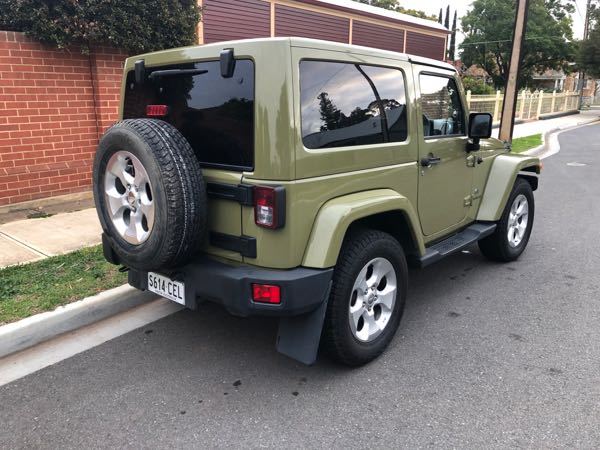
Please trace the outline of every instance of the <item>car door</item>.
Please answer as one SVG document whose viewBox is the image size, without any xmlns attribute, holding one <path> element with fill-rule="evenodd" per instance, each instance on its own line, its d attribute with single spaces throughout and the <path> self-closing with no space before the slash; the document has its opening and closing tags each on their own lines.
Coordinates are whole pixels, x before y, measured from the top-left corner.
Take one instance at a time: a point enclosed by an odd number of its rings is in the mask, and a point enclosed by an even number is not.
<svg viewBox="0 0 600 450">
<path fill-rule="evenodd" d="M 425 236 L 432 236 L 457 227 L 467 220 L 467 214 L 472 201 L 470 196 L 473 182 L 473 169 L 469 165 L 469 155 L 466 150 L 467 142 L 467 134 L 466 111 L 455 74 L 448 70 L 413 65 L 418 99 L 419 161 L 420 168 L 418 192 L 418 207 L 422 230 Z"/>
</svg>

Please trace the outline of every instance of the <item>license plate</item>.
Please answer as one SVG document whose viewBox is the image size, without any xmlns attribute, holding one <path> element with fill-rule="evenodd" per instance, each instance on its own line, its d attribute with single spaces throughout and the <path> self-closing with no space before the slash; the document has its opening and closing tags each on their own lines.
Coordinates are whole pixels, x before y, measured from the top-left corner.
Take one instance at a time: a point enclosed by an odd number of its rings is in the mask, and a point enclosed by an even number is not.
<svg viewBox="0 0 600 450">
<path fill-rule="evenodd" d="M 174 281 L 167 277 L 153 272 L 148 272 L 148 290 L 175 302 L 180 304 L 185 305 L 185 286 L 183 282 Z"/>
</svg>

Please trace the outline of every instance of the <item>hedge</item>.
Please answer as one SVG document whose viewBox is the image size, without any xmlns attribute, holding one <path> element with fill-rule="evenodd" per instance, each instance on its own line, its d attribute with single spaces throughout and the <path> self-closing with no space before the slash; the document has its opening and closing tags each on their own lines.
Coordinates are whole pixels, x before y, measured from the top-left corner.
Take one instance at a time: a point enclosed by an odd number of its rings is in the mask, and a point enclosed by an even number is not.
<svg viewBox="0 0 600 450">
<path fill-rule="evenodd" d="M 190 45 L 196 42 L 196 32 L 201 13 L 197 0 L 0 0 L 0 29 L 17 31 L 21 31 L 42 42 L 61 48 L 73 45 L 82 45 L 88 48 L 95 45 L 105 45 L 117 47 L 133 52 L 143 52 Z"/>
</svg>

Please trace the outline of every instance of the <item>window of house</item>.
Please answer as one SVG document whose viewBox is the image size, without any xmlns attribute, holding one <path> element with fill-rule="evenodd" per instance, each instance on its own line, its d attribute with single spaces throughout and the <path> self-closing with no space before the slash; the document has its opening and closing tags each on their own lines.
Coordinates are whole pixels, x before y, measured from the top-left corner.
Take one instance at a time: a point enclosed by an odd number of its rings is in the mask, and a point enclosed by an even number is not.
<svg viewBox="0 0 600 450">
<path fill-rule="evenodd" d="M 301 61 L 300 68 L 302 138 L 306 148 L 314 149 L 364 145 L 388 142 L 400 142 L 407 140 L 407 119 L 404 80 L 401 70 L 347 63 L 320 61 Z"/>
<path fill-rule="evenodd" d="M 465 124 L 464 111 L 462 105 L 458 88 L 454 79 L 446 77 L 426 74 L 421 74 L 420 79 L 421 99 L 423 127 L 425 137 L 436 137 L 465 135 Z"/>
</svg>

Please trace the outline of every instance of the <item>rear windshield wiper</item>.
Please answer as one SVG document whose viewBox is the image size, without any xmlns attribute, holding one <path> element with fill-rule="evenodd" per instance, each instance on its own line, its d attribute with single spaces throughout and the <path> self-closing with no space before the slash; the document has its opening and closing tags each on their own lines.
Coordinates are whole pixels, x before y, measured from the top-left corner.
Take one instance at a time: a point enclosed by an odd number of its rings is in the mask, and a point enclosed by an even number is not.
<svg viewBox="0 0 600 450">
<path fill-rule="evenodd" d="M 179 76 L 186 75 L 199 75 L 204 74 L 208 72 L 208 70 L 198 69 L 172 69 L 168 70 L 160 70 L 152 72 L 148 77 L 149 80 L 152 80 L 161 77 Z"/>
</svg>

